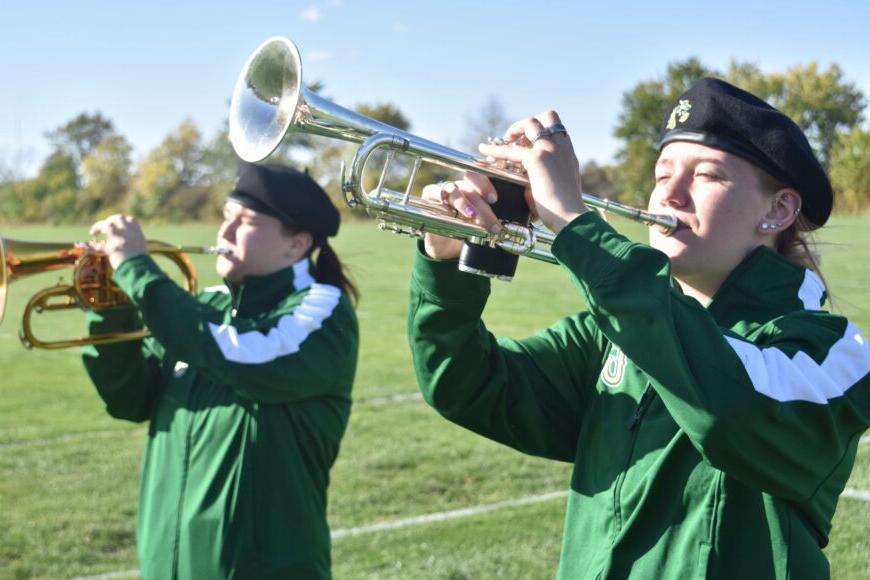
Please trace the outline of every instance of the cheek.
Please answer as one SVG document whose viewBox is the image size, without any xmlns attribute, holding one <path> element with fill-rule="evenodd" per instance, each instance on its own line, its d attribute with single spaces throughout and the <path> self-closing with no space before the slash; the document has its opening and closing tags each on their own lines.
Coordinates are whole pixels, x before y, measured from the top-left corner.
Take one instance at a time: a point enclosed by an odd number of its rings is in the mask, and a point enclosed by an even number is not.
<svg viewBox="0 0 870 580">
<path fill-rule="evenodd" d="M 753 231 L 756 225 L 756 215 L 752 208 L 747 206 L 742 206 L 736 203 L 724 203 L 711 208 L 708 226 L 712 234 L 722 236 L 736 237 L 747 234 Z"/>
<path fill-rule="evenodd" d="M 235 233 L 235 244 L 238 249 L 242 251 L 247 250 L 252 244 L 252 239 L 256 236 L 253 236 L 251 231 L 247 229 L 243 228 L 238 228 Z"/>
<path fill-rule="evenodd" d="M 656 186 L 651 193 L 648 199 L 647 210 L 651 212 L 656 212 L 661 206 L 658 197 L 657 192 L 659 188 Z"/>
<path fill-rule="evenodd" d="M 727 195 L 709 195 L 705 196 L 699 196 L 694 199 L 695 208 L 699 221 L 699 225 L 703 230 L 712 231 L 718 230 L 730 223 L 734 222 L 734 216 L 735 212 L 739 211 L 739 206 L 731 200 L 728 199 Z"/>
</svg>

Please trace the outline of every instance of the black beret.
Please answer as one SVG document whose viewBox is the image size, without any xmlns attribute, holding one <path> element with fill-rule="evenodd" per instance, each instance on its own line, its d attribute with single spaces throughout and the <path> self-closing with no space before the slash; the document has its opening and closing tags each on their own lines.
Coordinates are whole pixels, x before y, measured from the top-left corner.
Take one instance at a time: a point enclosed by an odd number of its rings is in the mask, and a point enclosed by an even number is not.
<svg viewBox="0 0 870 580">
<path fill-rule="evenodd" d="M 833 203 L 833 190 L 824 169 L 816 157 L 806 137 L 799 127 L 787 116 L 757 97 L 722 80 L 706 77 L 688 89 L 679 99 L 663 123 L 659 150 L 672 141 L 687 141 L 696 142 L 734 154 L 750 162 L 799 192 L 802 199 L 802 213 L 816 227 L 822 226 L 830 215 Z"/>
<path fill-rule="evenodd" d="M 239 170 L 238 179 L 233 190 L 229 194 L 229 198 L 252 210 L 276 217 L 289 227 L 301 229 L 311 233 L 316 239 L 321 240 L 337 233 L 340 221 L 339 213 L 324 190 L 308 175 L 293 168 L 274 164 L 259 165 L 243 162 Z"/>
</svg>

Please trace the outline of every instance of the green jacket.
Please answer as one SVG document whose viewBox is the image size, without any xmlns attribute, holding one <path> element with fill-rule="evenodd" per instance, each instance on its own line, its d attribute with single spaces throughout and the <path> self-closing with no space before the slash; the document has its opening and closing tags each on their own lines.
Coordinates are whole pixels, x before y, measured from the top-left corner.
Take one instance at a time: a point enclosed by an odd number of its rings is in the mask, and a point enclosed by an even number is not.
<svg viewBox="0 0 870 580">
<path fill-rule="evenodd" d="M 308 273 L 308 259 L 268 276 L 247 278 L 243 286 L 209 288 L 194 298 L 171 281 L 147 255 L 124 260 L 113 278 L 137 307 L 89 314 L 90 333 L 140 327 L 143 320 L 153 335 L 145 340 L 86 349 L 84 364 L 112 416 L 133 421 L 150 421 L 141 481 L 137 531 L 138 556 L 143 579 L 193 579 L 328 578 L 330 574 L 330 537 L 326 517 L 329 470 L 335 460 L 348 421 L 358 346 L 358 327 L 353 307 L 337 287 L 316 283 Z"/>
<path fill-rule="evenodd" d="M 760 247 L 735 269 L 706 309 L 674 288 L 666 255 L 620 236 L 593 211 L 578 217 L 556 237 L 552 250 L 587 300 L 588 311 L 568 317 L 526 340 L 494 339 L 479 319 L 489 292 L 489 280 L 457 272 L 453 262 L 436 262 L 419 255 L 412 276 L 409 330 L 416 371 L 425 399 L 449 420 L 524 452 L 574 463 L 558 577 L 563 578 L 825 578 L 830 570 L 821 548 L 826 545 L 836 504 L 851 472 L 860 435 L 870 424 L 870 345 L 846 319 L 819 310 L 825 291 L 817 276 Z"/>
</svg>

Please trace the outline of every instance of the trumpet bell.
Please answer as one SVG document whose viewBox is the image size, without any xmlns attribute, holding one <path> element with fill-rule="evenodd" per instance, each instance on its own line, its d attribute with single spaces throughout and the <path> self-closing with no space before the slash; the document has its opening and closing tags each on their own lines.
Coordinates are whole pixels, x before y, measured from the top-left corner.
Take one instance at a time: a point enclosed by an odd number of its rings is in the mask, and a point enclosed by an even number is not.
<svg viewBox="0 0 870 580">
<path fill-rule="evenodd" d="M 84 249 L 69 243 L 41 242 L 26 241 L 4 238 L 0 237 L 0 324 L 4 317 L 9 284 L 19 278 L 36 273 L 73 266 L 80 257 L 85 253 Z"/>
<path fill-rule="evenodd" d="M 282 37 L 275 37 L 267 40 L 250 56 L 236 83 L 232 97 L 229 121 L 229 136 L 238 155 L 245 161 L 254 162 L 265 158 L 277 148 L 290 127 L 302 96 L 301 74 L 302 68 L 301 58 L 295 45 Z"/>
</svg>

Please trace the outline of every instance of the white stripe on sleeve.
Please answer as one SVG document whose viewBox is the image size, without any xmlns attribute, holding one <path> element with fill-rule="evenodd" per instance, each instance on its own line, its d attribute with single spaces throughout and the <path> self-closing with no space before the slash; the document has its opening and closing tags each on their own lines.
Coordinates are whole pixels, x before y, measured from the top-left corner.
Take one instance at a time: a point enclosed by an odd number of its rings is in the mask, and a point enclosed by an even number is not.
<svg viewBox="0 0 870 580">
<path fill-rule="evenodd" d="M 330 316 L 339 302 L 341 293 L 338 288 L 330 285 L 315 283 L 301 302 L 292 312 L 281 317 L 276 325 L 265 334 L 258 331 L 245 332 L 240 334 L 234 326 L 226 324 L 221 325 L 209 324 L 212 335 L 223 355 L 228 361 L 246 364 L 263 364 L 298 351 L 302 342 L 315 331 L 321 328 L 324 320 Z"/>
<path fill-rule="evenodd" d="M 806 269 L 804 280 L 799 290 L 798 295 L 806 310 L 820 310 L 823 296 L 825 291 L 825 287 L 820 277 L 813 271 Z"/>
<path fill-rule="evenodd" d="M 840 396 L 870 372 L 870 345 L 853 324 L 848 323 L 843 337 L 833 344 L 823 362 L 819 364 L 805 353 L 799 351 L 791 358 L 777 348 L 759 348 L 750 343 L 730 337 L 725 337 L 741 360 L 756 391 L 781 402 L 794 401 L 805 401 L 821 404 Z"/>
<path fill-rule="evenodd" d="M 293 265 L 294 277 L 294 289 L 298 291 L 313 285 L 316 282 L 310 273 L 309 263 L 309 259 L 305 258 L 298 261 Z"/>
</svg>

